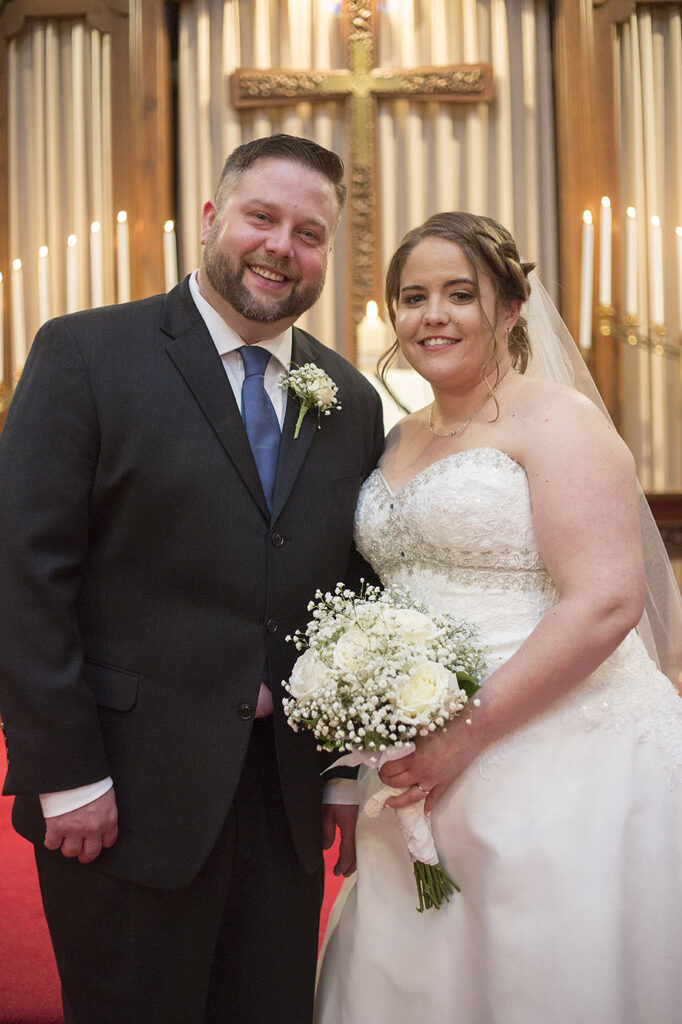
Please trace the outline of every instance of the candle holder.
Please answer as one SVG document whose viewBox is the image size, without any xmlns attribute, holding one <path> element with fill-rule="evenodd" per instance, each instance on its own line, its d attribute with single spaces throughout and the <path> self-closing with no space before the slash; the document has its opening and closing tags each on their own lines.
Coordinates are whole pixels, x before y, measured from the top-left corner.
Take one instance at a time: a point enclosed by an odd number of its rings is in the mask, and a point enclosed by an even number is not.
<svg viewBox="0 0 682 1024">
<path fill-rule="evenodd" d="M 640 330 L 641 325 L 636 315 L 625 315 L 620 323 L 614 319 L 609 322 L 609 335 L 615 340 L 630 346 L 648 350 L 656 355 L 680 361 L 682 354 L 682 335 L 672 340 L 668 340 L 668 332 L 665 324 L 652 323 L 648 332 Z"/>
<path fill-rule="evenodd" d="M 661 323 L 655 323 L 651 325 L 650 334 L 653 344 L 653 350 L 658 355 L 663 355 L 665 352 L 667 331 L 665 325 Z"/>
<path fill-rule="evenodd" d="M 638 343 L 638 334 L 639 320 L 637 316 L 632 314 L 627 314 L 624 319 L 627 343 L 635 347 Z"/>
<path fill-rule="evenodd" d="M 596 310 L 596 315 L 599 327 L 599 333 L 603 336 L 611 336 L 612 330 L 615 318 L 615 309 L 612 305 L 606 306 L 599 305 Z"/>
</svg>

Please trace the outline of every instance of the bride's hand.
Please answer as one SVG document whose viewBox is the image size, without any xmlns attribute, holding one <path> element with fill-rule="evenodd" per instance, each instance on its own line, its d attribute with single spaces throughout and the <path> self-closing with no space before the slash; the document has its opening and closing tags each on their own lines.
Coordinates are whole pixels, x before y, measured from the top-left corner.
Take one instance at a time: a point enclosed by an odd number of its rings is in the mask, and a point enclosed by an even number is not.
<svg viewBox="0 0 682 1024">
<path fill-rule="evenodd" d="M 430 812 L 439 796 L 470 764 L 480 752 L 471 730 L 462 718 L 450 724 L 446 730 L 440 729 L 416 741 L 416 749 L 405 757 L 385 763 L 379 771 L 380 780 L 392 788 L 407 790 L 400 795 L 392 797 L 386 802 L 386 806 L 398 808 L 425 800 L 425 812 Z"/>
</svg>

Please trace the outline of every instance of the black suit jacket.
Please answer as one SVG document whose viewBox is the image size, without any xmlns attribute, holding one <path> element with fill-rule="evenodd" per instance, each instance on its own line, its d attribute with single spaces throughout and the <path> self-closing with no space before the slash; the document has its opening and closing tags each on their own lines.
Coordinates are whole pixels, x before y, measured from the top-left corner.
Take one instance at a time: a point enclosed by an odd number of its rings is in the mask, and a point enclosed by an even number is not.
<svg viewBox="0 0 682 1024">
<path fill-rule="evenodd" d="M 292 732 L 283 718 L 279 681 L 288 677 L 297 651 L 284 638 L 308 620 L 306 606 L 317 587 L 330 588 L 353 572 L 352 522 L 359 488 L 378 460 L 383 438 L 378 394 L 350 364 L 303 331 L 294 328 L 292 361 L 317 363 L 337 382 L 342 408 L 319 420 L 309 411 L 297 440 L 293 436 L 298 404 L 289 397 L 270 517 L 239 411 L 219 356 L 184 281 L 167 295 L 52 320 L 37 335 L 0 438 L 0 706 L 6 729 L 9 764 L 5 793 L 15 794 L 14 823 L 33 842 L 43 841 L 44 824 L 36 794 L 72 788 L 112 775 L 119 809 L 120 839 L 96 861 L 105 870 L 140 883 L 169 888 L 186 884 L 200 870 L 225 819 L 239 777 L 252 726 L 248 711 L 255 706 L 266 659 L 275 699 L 275 726 L 281 784 L 293 838 L 300 860 L 311 872 L 320 864 L 321 759 L 310 736 Z"/>
</svg>

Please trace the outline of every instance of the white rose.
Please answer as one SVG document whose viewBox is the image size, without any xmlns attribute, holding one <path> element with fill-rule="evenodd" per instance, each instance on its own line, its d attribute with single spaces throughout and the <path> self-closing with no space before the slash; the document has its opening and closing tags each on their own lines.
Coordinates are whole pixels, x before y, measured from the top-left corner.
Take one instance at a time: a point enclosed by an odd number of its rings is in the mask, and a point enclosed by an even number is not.
<svg viewBox="0 0 682 1024">
<path fill-rule="evenodd" d="M 311 391 L 315 396 L 316 400 L 319 405 L 326 405 L 332 403 L 334 399 L 334 392 L 332 386 L 325 382 L 320 382 L 312 386 Z"/>
<path fill-rule="evenodd" d="M 291 695 L 298 700 L 304 699 L 312 695 L 317 689 L 321 687 L 328 677 L 328 671 L 326 667 L 316 656 L 312 650 L 308 649 L 304 654 L 299 657 L 294 665 L 289 682 L 289 687 Z"/>
<path fill-rule="evenodd" d="M 412 609 L 394 608 L 388 607 L 385 613 L 385 620 L 390 630 L 399 636 L 417 643 L 422 643 L 434 639 L 439 632 L 433 622 L 425 615 Z"/>
<path fill-rule="evenodd" d="M 371 635 L 356 627 L 351 627 L 338 638 L 333 653 L 333 660 L 334 666 L 344 672 L 354 673 L 362 666 L 367 654 L 376 649 L 376 644 Z"/>
<path fill-rule="evenodd" d="M 403 686 L 398 695 L 398 701 L 400 708 L 408 718 L 416 718 L 440 705 L 449 688 L 451 674 L 447 668 L 440 664 L 432 661 L 425 661 L 416 667 L 411 674 L 410 679 Z"/>
</svg>

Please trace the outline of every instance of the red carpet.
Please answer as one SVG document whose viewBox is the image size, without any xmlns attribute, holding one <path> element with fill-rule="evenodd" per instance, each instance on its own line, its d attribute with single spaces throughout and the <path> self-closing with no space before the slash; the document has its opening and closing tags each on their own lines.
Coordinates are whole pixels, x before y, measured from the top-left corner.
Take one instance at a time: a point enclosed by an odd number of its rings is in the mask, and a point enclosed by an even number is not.
<svg viewBox="0 0 682 1024">
<path fill-rule="evenodd" d="M 0 912 L 3 920 L 0 930 L 0 1024 L 59 1024 L 63 1021 L 58 978 L 40 902 L 36 872 L 31 846 L 10 829 L 11 799 L 0 797 Z M 4 779 L 6 768 L 4 743 L 0 741 L 0 778 Z"/>
<path fill-rule="evenodd" d="M 31 846 L 10 829 L 11 799 L 0 798 L 0 1024 L 63 1024 L 58 979 L 41 905 Z M 334 848 L 327 856 L 327 883 L 319 933 L 322 939 L 330 907 L 341 883 L 330 873 L 337 854 Z M 0 739 L 0 779 L 4 779 L 6 768 L 4 744 Z"/>
</svg>

